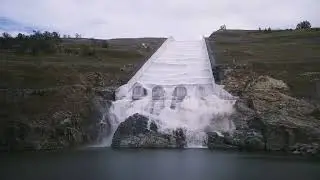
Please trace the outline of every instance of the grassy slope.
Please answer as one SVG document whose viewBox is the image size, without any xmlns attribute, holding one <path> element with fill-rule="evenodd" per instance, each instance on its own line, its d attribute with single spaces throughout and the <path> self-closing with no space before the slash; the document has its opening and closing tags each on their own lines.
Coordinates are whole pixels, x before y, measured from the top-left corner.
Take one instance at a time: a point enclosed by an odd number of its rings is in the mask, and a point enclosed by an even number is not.
<svg viewBox="0 0 320 180">
<path fill-rule="evenodd" d="M 81 84 L 83 80 L 95 72 L 101 72 L 104 76 L 104 83 L 106 86 L 113 85 L 114 81 L 120 79 L 128 80 L 128 72 L 119 70 L 125 65 L 132 64 L 136 65 L 143 63 L 148 56 L 149 56 L 160 46 L 164 39 L 158 38 L 143 38 L 139 39 L 117 39 L 109 40 L 109 47 L 108 49 L 97 47 L 95 49 L 97 55 L 85 57 L 87 56 L 61 54 L 36 56 L 29 56 L 25 55 L 21 56 L 1 52 L 1 75 L 0 88 L 45 88 L 59 86 Z M 64 40 L 64 46 L 68 47 L 77 48 L 84 44 L 90 44 L 92 40 L 84 39 L 77 40 Z M 152 48 L 149 50 L 141 48 L 141 42 L 147 43 Z"/>
<path fill-rule="evenodd" d="M 214 52 L 214 56 L 218 65 L 219 64 L 245 64 L 252 65 L 253 71 L 263 74 L 267 74 L 276 78 L 281 79 L 287 82 L 291 88 L 292 93 L 296 96 L 301 97 L 315 99 L 315 98 L 320 99 L 320 31 L 273 31 L 269 33 L 256 31 L 238 30 L 228 30 L 226 31 L 219 31 L 212 34 L 209 38 L 210 44 Z"/>
<path fill-rule="evenodd" d="M 93 56 L 85 56 L 69 54 L 38 55 L 40 56 L 17 55 L 6 52 L 0 52 L 0 148 L 25 149 L 29 147 L 39 146 L 42 148 L 52 148 L 70 146 L 70 144 L 78 145 L 83 143 L 93 141 L 89 138 L 94 138 L 90 129 L 97 130 L 94 126 L 99 119 L 96 112 L 97 111 L 92 104 L 93 100 L 97 91 L 91 89 L 97 89 L 110 86 L 115 87 L 125 83 L 132 75 L 137 68 L 144 63 L 147 58 L 152 55 L 165 39 L 161 38 L 143 38 L 139 39 L 113 39 L 108 41 L 110 47 L 104 48 L 93 45 L 93 42 L 98 40 L 78 39 L 64 39 L 63 46 L 75 49 L 79 49 L 82 45 L 89 45 L 95 49 L 96 54 Z M 148 49 L 142 48 L 141 43 L 146 43 L 150 48 Z M 68 123 L 63 123 L 66 119 Z M 42 92 L 38 93 L 39 88 Z"/>
</svg>

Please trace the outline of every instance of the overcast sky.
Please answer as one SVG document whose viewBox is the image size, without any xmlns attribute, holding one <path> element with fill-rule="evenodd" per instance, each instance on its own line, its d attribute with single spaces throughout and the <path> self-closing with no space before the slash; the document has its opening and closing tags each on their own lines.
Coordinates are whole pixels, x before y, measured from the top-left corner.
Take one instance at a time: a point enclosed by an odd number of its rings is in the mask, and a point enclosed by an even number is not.
<svg viewBox="0 0 320 180">
<path fill-rule="evenodd" d="M 177 38 L 190 38 L 199 37 L 203 35 L 210 35 L 213 31 L 218 29 L 222 24 L 226 24 L 227 28 L 248 29 L 258 29 L 258 27 L 285 28 L 294 28 L 299 21 L 305 20 L 309 20 L 313 26 L 320 26 L 320 0 L 0 0 L 0 17 L 4 17 L 27 26 L 38 27 L 42 29 L 53 30 L 59 31 L 63 34 L 73 34 L 77 32 L 81 34 L 85 37 L 108 38 L 127 37 L 136 37 L 173 36 Z"/>
</svg>

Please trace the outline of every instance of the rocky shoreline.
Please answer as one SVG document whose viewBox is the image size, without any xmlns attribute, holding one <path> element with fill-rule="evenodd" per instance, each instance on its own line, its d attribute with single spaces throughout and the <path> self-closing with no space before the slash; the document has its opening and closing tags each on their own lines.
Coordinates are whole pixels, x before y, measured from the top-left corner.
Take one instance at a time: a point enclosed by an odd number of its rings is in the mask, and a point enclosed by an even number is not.
<svg viewBox="0 0 320 180">
<path fill-rule="evenodd" d="M 317 116 L 313 116 L 319 111 L 319 104 L 315 104 L 290 96 L 290 90 L 287 84 L 280 80 L 274 79 L 268 76 L 259 75 L 251 71 L 246 66 L 234 68 L 226 72 L 223 82 L 227 91 L 239 96 L 239 99 L 235 106 L 237 111 L 232 118 L 235 123 L 237 129 L 235 134 L 242 134 L 239 139 L 242 144 L 253 146 L 249 148 L 254 150 L 275 151 L 282 151 L 295 154 L 319 154 L 320 134 L 320 121 Z"/>
</svg>

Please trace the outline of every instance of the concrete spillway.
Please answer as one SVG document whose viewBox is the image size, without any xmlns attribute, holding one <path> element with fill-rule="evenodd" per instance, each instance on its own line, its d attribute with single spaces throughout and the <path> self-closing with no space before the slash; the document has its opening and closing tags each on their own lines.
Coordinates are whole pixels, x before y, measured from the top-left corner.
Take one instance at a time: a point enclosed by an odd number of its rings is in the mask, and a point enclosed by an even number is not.
<svg viewBox="0 0 320 180">
<path fill-rule="evenodd" d="M 114 128 L 128 117 L 136 113 L 144 115 L 156 122 L 159 127 L 160 131 L 167 133 L 177 128 L 184 128 L 186 132 L 189 147 L 202 146 L 204 140 L 206 131 L 229 131 L 233 129 L 233 123 L 226 118 L 232 112 L 234 101 L 232 96 L 222 88 L 215 83 L 205 41 L 204 39 L 197 41 L 177 41 L 172 38 L 168 38 L 163 44 L 132 78 L 127 84 L 119 88 L 116 94 L 117 101 L 114 102 L 110 112 L 114 118 L 113 123 Z"/>
<path fill-rule="evenodd" d="M 210 61 L 208 61 L 208 55 L 206 49 L 204 40 L 198 41 L 176 41 L 172 38 L 169 38 L 141 69 L 129 82 L 129 84 L 139 81 L 145 84 L 170 85 L 184 84 L 188 85 L 193 84 L 199 84 L 208 85 L 213 83 L 213 74 L 212 76 Z"/>
</svg>

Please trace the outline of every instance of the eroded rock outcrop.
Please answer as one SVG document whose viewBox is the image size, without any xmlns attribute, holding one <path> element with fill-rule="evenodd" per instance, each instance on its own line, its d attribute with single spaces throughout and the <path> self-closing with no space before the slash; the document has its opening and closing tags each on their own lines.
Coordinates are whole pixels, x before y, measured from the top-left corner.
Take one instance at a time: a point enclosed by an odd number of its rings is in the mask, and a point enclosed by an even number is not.
<svg viewBox="0 0 320 180">
<path fill-rule="evenodd" d="M 217 144 L 221 144 L 235 146 L 239 149 L 246 150 L 258 150 L 291 152 L 295 154 L 315 154 L 319 153 L 320 132 L 320 120 L 311 114 L 319 111 L 317 106 L 304 100 L 298 99 L 289 95 L 290 89 L 283 81 L 274 79 L 268 76 L 257 76 L 239 71 L 234 71 L 229 73 L 224 81 L 225 87 L 235 95 L 239 95 L 239 99 L 235 105 L 236 112 L 231 117 L 236 127 L 236 131 L 229 135 L 225 135 L 218 138 L 211 135 L 208 136 L 208 148 L 215 148 Z M 219 141 L 213 140 L 221 138 Z"/>
<path fill-rule="evenodd" d="M 134 114 L 121 123 L 120 124 L 117 129 L 113 136 L 112 143 L 112 148 L 182 148 L 186 146 L 185 137 L 183 130 L 179 129 L 170 134 L 161 133 L 157 131 L 157 126 L 154 122 L 149 122 L 148 118 L 139 114 Z"/>
<path fill-rule="evenodd" d="M 108 110 L 112 99 L 112 91 L 108 89 L 97 90 L 89 89 L 84 86 L 79 85 L 75 86 L 68 86 L 52 89 L 32 90 L 21 90 L 19 94 L 24 94 L 23 98 L 16 95 L 12 95 L 13 90 L 4 91 L 4 97 L 8 98 L 2 102 L 6 102 L 3 114 L 5 118 L 0 123 L 0 151 L 14 151 L 37 150 L 47 150 L 64 148 L 69 147 L 75 147 L 84 144 L 94 143 L 103 139 L 103 136 L 109 133 L 108 115 L 106 116 Z M 29 94 L 25 92 L 30 92 Z"/>
</svg>

